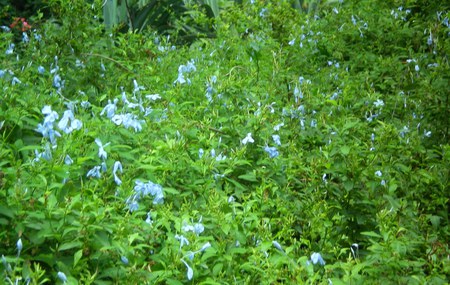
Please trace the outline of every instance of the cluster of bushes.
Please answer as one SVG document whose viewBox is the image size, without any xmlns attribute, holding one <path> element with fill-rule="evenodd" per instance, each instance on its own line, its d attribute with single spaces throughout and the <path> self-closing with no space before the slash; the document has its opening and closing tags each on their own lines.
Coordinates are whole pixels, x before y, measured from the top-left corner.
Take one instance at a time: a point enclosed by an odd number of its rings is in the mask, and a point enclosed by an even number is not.
<svg viewBox="0 0 450 285">
<path fill-rule="evenodd" d="M 169 18 L 154 17 L 159 8 L 147 9 L 152 2 L 136 3 L 135 24 L 108 25 L 103 1 L 44 1 L 49 13 L 9 19 L 0 32 L 0 84 L 3 94 L 0 100 L 0 229 L 1 279 L 10 284 L 153 284 L 157 283 L 180 284 L 281 284 L 361 284 L 386 282 L 404 284 L 445 284 L 450 277 L 449 242 L 449 96 L 448 92 L 450 35 L 448 4 L 436 3 L 424 7 L 425 1 L 329 1 L 325 3 L 303 1 L 178 1 L 181 10 L 171 10 Z M 166 26 L 153 25 L 143 19 L 151 19 Z"/>
</svg>

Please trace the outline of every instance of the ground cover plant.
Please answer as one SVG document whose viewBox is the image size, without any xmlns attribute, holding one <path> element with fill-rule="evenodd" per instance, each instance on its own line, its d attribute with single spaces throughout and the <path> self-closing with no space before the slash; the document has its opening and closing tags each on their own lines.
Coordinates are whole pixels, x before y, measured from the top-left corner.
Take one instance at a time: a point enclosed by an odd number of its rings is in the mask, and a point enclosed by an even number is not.
<svg viewBox="0 0 450 285">
<path fill-rule="evenodd" d="M 38 13 L 28 19 L 12 17 L 9 25 L 1 27 L 0 39 L 0 227 L 1 281 L 10 284 L 447 284 L 450 274 L 449 227 L 449 64 L 450 34 L 448 4 L 421 1 L 240 1 L 227 3 L 214 18 L 207 15 L 203 6 L 185 0 L 189 12 L 174 21 L 169 31 L 158 33 L 151 26 L 136 32 L 104 27 L 102 1 L 83 1 L 45 0 L 48 16 Z M 199 32 L 188 42 L 185 37 L 190 23 L 215 29 L 204 36 Z"/>
</svg>

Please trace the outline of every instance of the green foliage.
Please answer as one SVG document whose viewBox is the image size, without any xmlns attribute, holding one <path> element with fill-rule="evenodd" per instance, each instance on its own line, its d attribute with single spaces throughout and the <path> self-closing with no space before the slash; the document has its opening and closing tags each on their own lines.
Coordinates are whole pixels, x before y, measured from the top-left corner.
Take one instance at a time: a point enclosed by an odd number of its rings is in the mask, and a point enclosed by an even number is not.
<svg viewBox="0 0 450 285">
<path fill-rule="evenodd" d="M 0 32 L 0 138 L 0 230 L 1 278 L 7 284 L 212 284 L 445 284 L 450 277 L 449 244 L 449 185 L 450 147 L 448 143 L 448 82 L 449 14 L 445 4 L 420 9 L 423 1 L 349 2 L 338 1 L 323 3 L 307 13 L 299 13 L 292 1 L 184 2 L 182 9 L 173 11 L 150 18 L 169 1 L 150 7 L 147 1 L 128 2 L 136 11 L 121 18 L 101 19 L 112 2 L 53 0 L 47 2 L 53 16 L 48 21 L 36 14 L 26 37 L 16 30 Z M 214 23 L 215 37 L 184 41 L 190 35 L 198 35 L 199 27 L 210 27 Z M 133 18 L 130 31 L 119 33 L 106 25 Z M 117 1 L 115 13 L 130 12 Z M 170 28 L 155 28 L 167 22 Z M 302 5 L 314 5 L 315 1 L 305 1 Z"/>
</svg>

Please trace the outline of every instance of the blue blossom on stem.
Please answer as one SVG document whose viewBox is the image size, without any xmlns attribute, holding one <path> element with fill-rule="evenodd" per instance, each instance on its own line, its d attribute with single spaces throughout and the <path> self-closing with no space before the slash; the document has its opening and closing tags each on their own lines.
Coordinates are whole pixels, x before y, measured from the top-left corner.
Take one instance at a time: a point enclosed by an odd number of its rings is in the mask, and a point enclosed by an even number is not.
<svg viewBox="0 0 450 285">
<path fill-rule="evenodd" d="M 254 143 L 254 139 L 252 137 L 251 133 L 248 133 L 244 139 L 241 140 L 242 144 L 246 145 L 248 143 Z"/>
<path fill-rule="evenodd" d="M 99 149 L 98 154 L 99 158 L 103 159 L 101 160 L 106 160 L 107 158 L 107 154 L 105 150 L 104 151 L 104 147 L 108 146 L 110 144 L 109 142 L 103 145 L 99 138 L 95 139 L 95 143 L 98 145 Z"/>
<path fill-rule="evenodd" d="M 13 43 L 11 43 L 5 53 L 8 55 L 13 54 L 14 52 L 15 44 Z"/>
<path fill-rule="evenodd" d="M 284 251 L 281 245 L 276 241 L 272 241 L 273 246 L 279 250 L 283 252 L 284 252 Z"/>
<path fill-rule="evenodd" d="M 269 155 L 270 158 L 274 158 L 280 155 L 279 154 L 279 153 L 277 149 L 275 148 L 277 147 L 272 147 L 266 146 L 264 149 Z"/>
<path fill-rule="evenodd" d="M 130 264 L 129 263 L 129 261 L 126 256 L 121 256 L 121 258 L 120 258 L 122 263 L 126 265 Z"/>
<path fill-rule="evenodd" d="M 180 259 L 185 265 L 187 268 L 187 276 L 188 280 L 191 280 L 193 277 L 193 269 L 182 259 Z"/>
<path fill-rule="evenodd" d="M 67 278 L 65 274 L 63 272 L 59 271 L 57 274 L 57 277 L 65 284 L 67 282 Z"/>
<path fill-rule="evenodd" d="M 189 245 L 189 240 L 188 242 L 187 238 L 182 235 L 177 235 L 179 234 L 175 235 L 175 239 L 179 241 L 180 241 L 180 251 L 184 245 Z"/>
<path fill-rule="evenodd" d="M 70 165 L 74 163 L 73 162 L 72 158 L 68 155 L 66 155 L 64 161 L 66 165 Z"/>
<path fill-rule="evenodd" d="M 101 116 L 106 113 L 106 116 L 111 119 L 115 114 L 116 109 L 117 111 L 117 107 L 116 105 L 118 101 L 117 97 L 112 103 L 111 100 L 108 100 L 108 104 L 104 107 L 100 114 Z"/>
<path fill-rule="evenodd" d="M 153 224 L 153 220 L 151 218 L 151 212 L 148 212 L 147 215 L 147 217 L 145 221 L 147 224 L 151 225 Z"/>
<path fill-rule="evenodd" d="M 81 129 L 83 123 L 79 120 L 74 118 L 74 115 L 72 110 L 66 110 L 64 113 L 63 117 L 58 124 L 58 127 L 67 134 L 71 133 L 72 131 Z M 70 126 L 69 124 L 70 121 Z"/>
<path fill-rule="evenodd" d="M 322 257 L 320 253 L 319 253 L 313 252 L 315 253 L 312 253 L 311 257 L 311 261 L 313 264 L 317 264 L 318 263 L 323 266 L 324 264 L 325 266 L 325 262 Z"/>
<path fill-rule="evenodd" d="M 58 74 L 55 74 L 54 78 L 53 79 L 53 87 L 54 87 L 59 90 L 64 87 L 64 82 Z"/>
<path fill-rule="evenodd" d="M 59 132 L 58 132 L 53 129 L 53 125 L 54 123 L 59 117 L 58 113 L 54 111 L 52 111 L 51 106 L 43 106 L 42 113 L 45 115 L 43 124 L 38 124 L 36 131 L 40 132 L 43 136 L 43 137 L 48 138 L 53 145 L 57 144 L 56 143 L 56 137 L 60 137 L 61 136 Z"/>
<path fill-rule="evenodd" d="M 16 244 L 17 250 L 18 252 L 18 256 L 20 256 L 20 254 L 23 248 L 23 246 L 21 238 L 19 238 Z"/>
<path fill-rule="evenodd" d="M 278 135 L 272 135 L 272 140 L 273 138 L 274 143 L 280 146 L 281 146 L 280 136 Z"/>
<path fill-rule="evenodd" d="M 162 204 L 164 201 L 163 189 L 161 185 L 157 184 L 154 183 L 150 181 L 146 183 L 144 183 L 139 180 L 138 180 L 134 183 L 136 184 L 134 188 L 135 192 L 134 196 L 134 200 L 139 200 L 143 197 L 146 196 L 151 195 L 154 197 L 153 204 Z"/>
<path fill-rule="evenodd" d="M 2 253 L 2 262 L 4 267 L 7 272 L 11 272 L 12 270 L 11 266 L 6 260 L 5 256 Z"/>
<path fill-rule="evenodd" d="M 120 161 L 115 161 L 113 168 L 113 174 L 115 182 L 117 185 L 121 185 L 123 183 L 117 175 L 117 171 L 120 171 L 118 172 L 123 173 L 122 164 L 121 165 Z"/>
<path fill-rule="evenodd" d="M 101 174 L 100 172 L 101 166 L 95 166 L 90 170 L 89 170 L 86 176 L 89 178 L 90 177 L 97 178 L 101 178 Z"/>
<path fill-rule="evenodd" d="M 38 69 L 38 73 L 40 74 L 44 74 L 45 72 L 45 68 L 43 66 L 39 66 Z"/>
<path fill-rule="evenodd" d="M 142 126 L 143 120 L 138 120 L 136 115 L 129 113 L 125 114 L 115 115 L 110 119 L 117 125 L 119 125 L 123 124 L 123 126 L 127 129 L 131 127 L 134 128 L 135 132 L 137 132 L 142 130 Z"/>
</svg>

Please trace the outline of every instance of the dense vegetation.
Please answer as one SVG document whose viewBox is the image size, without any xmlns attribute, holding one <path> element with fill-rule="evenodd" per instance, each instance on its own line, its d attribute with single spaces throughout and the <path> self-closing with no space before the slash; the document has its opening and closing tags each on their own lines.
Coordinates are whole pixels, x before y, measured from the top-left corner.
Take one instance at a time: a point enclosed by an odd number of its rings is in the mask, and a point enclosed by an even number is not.
<svg viewBox="0 0 450 285">
<path fill-rule="evenodd" d="M 8 284 L 397 284 L 446 284 L 450 277 L 449 222 L 450 123 L 449 82 L 450 33 L 448 4 L 438 1 L 330 1 L 316 6 L 314 1 L 221 1 L 221 8 L 186 0 L 182 7 L 145 25 L 137 15 L 135 25 L 104 26 L 103 1 L 47 0 L 42 10 L 27 18 L 16 15 L 0 31 L 0 45 L 0 230 L 1 280 Z M 20 14 L 8 7 L 4 15 Z"/>
</svg>

